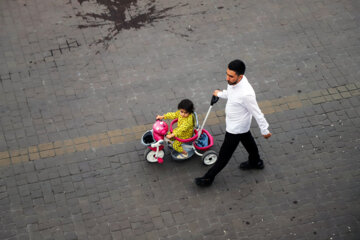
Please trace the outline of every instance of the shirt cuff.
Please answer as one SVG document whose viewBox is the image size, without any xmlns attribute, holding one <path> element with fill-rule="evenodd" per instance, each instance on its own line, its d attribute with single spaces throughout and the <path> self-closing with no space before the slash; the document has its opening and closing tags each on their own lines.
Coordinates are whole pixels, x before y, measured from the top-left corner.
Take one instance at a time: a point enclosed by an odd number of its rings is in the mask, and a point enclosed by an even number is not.
<svg viewBox="0 0 360 240">
<path fill-rule="evenodd" d="M 222 98 L 224 98 L 224 94 L 225 95 L 221 90 L 219 93 L 218 91 L 217 97 Z"/>
<path fill-rule="evenodd" d="M 261 134 L 264 135 L 266 135 L 270 133 L 271 132 L 267 129 L 263 129 L 265 130 L 261 130 Z"/>
</svg>

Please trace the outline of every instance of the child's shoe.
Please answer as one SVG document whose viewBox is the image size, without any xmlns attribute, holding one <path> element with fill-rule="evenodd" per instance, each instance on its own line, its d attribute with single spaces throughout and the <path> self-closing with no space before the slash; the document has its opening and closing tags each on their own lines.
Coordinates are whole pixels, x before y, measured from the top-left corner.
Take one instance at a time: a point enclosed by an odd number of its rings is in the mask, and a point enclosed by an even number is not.
<svg viewBox="0 0 360 240">
<path fill-rule="evenodd" d="M 187 151 L 184 155 L 184 153 L 180 153 L 177 157 L 179 159 L 184 159 L 188 158 L 188 154 Z"/>
</svg>

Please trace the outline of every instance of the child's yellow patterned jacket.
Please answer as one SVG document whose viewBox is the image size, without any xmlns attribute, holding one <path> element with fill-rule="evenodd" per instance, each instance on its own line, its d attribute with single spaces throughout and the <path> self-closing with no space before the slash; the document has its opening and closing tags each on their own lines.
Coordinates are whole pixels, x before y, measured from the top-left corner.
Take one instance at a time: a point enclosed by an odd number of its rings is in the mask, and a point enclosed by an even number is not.
<svg viewBox="0 0 360 240">
<path fill-rule="evenodd" d="M 176 112 L 169 112 L 164 115 L 164 119 L 178 119 L 177 126 L 174 130 L 173 128 L 173 132 L 177 138 L 183 139 L 187 139 L 192 137 L 193 136 L 194 126 L 194 116 L 195 115 L 191 114 L 186 118 L 181 117 L 180 115 L 180 111 L 179 110 Z"/>
</svg>

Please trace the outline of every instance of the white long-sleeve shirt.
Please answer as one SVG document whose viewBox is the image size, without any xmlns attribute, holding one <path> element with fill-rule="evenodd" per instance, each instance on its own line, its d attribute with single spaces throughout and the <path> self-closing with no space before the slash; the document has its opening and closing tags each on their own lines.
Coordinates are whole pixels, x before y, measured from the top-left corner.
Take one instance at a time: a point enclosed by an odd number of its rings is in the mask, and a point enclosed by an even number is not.
<svg viewBox="0 0 360 240">
<path fill-rule="evenodd" d="M 256 100 L 256 96 L 255 92 L 245 76 L 244 75 L 241 81 L 235 85 L 228 85 L 227 90 L 222 90 L 224 91 L 218 93 L 219 98 L 227 99 L 225 111 L 226 115 L 226 131 L 233 134 L 239 134 L 249 132 L 253 115 L 257 122 L 260 129 L 262 135 L 265 135 L 269 133 L 268 129 L 269 125 L 259 107 Z"/>
</svg>

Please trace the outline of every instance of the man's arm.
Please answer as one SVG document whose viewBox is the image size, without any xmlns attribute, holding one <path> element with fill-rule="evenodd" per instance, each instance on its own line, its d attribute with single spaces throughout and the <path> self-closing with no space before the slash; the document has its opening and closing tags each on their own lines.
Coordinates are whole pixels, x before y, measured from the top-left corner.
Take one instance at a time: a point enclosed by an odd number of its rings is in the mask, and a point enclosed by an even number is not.
<svg viewBox="0 0 360 240">
<path fill-rule="evenodd" d="M 249 96 L 245 96 L 245 106 L 247 109 L 253 116 L 257 122 L 261 132 L 261 133 L 265 139 L 269 138 L 272 135 L 268 129 L 269 125 L 259 107 L 256 100 L 255 96 L 247 95 Z"/>
<path fill-rule="evenodd" d="M 227 90 L 222 90 L 222 91 L 218 89 L 214 91 L 213 94 L 213 95 L 218 97 L 220 98 L 227 99 Z"/>
</svg>

